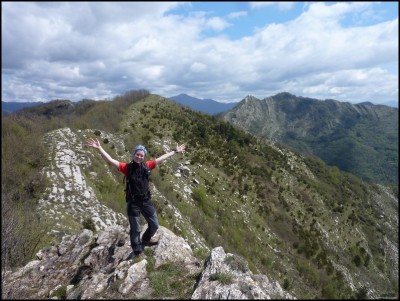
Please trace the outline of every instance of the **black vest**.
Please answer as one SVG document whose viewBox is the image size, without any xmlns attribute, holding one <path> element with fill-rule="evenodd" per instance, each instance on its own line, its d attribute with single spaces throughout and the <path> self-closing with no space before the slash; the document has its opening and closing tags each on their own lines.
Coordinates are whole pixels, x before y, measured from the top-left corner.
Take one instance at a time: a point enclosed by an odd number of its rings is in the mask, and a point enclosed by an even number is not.
<svg viewBox="0 0 400 301">
<path fill-rule="evenodd" d="M 144 162 L 139 164 L 135 162 L 128 163 L 128 174 L 126 178 L 126 191 L 127 197 L 131 196 L 134 198 L 142 198 L 148 195 L 150 191 L 149 188 L 149 178 L 151 171 Z"/>
</svg>

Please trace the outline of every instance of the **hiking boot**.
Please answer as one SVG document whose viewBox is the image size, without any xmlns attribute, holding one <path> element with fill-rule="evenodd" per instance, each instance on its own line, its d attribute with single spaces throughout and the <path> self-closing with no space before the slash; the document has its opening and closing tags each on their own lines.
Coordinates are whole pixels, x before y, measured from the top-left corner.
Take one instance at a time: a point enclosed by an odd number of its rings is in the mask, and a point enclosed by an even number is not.
<svg viewBox="0 0 400 301">
<path fill-rule="evenodd" d="M 153 237 L 148 241 L 142 240 L 142 245 L 145 246 L 153 246 L 158 244 L 158 240 Z"/>
</svg>

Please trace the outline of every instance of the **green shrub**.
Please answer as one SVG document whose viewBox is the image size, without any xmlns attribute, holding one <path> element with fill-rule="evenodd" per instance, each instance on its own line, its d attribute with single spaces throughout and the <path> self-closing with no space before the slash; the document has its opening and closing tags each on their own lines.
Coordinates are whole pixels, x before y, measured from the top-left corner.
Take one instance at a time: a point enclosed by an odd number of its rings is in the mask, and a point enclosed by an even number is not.
<svg viewBox="0 0 400 301">
<path fill-rule="evenodd" d="M 53 296 L 59 298 L 57 299 L 66 300 L 67 297 L 66 286 L 63 286 L 59 288 L 53 293 Z"/>
<path fill-rule="evenodd" d="M 324 299 L 339 299 L 339 293 L 335 286 L 330 283 L 324 285 L 321 292 L 322 296 L 320 296 Z"/>
<path fill-rule="evenodd" d="M 186 299 L 190 299 L 193 292 L 193 288 L 195 280 L 194 275 L 190 275 L 186 269 L 183 263 L 170 262 L 161 266 L 156 270 L 149 273 L 150 284 L 153 289 L 152 297 L 159 298 Z"/>
<path fill-rule="evenodd" d="M 283 285 L 283 289 L 287 290 L 289 288 L 289 284 L 290 284 L 288 279 L 286 278 L 285 277 Z"/>
<path fill-rule="evenodd" d="M 318 271 L 318 270 L 311 265 L 310 266 L 309 261 L 307 261 L 299 259 L 297 263 L 298 263 L 298 267 L 297 268 L 298 270 L 304 278 L 305 279 L 312 285 L 315 286 L 319 284 L 320 278 Z"/>
<path fill-rule="evenodd" d="M 195 201 L 199 204 L 199 206 L 206 215 L 211 216 L 213 215 L 213 211 L 211 206 L 211 202 L 208 201 L 208 197 L 205 189 L 201 186 L 196 186 L 192 191 L 192 196 Z"/>
<path fill-rule="evenodd" d="M 84 229 L 87 229 L 93 231 L 93 232 L 96 231 L 96 227 L 94 222 L 92 218 L 90 217 L 85 217 L 85 218 L 82 223 Z"/>
<path fill-rule="evenodd" d="M 231 284 L 234 282 L 233 277 L 233 275 L 226 273 L 214 273 L 209 276 L 209 280 L 212 281 L 217 281 L 221 283 L 222 284 L 226 285 Z"/>
<path fill-rule="evenodd" d="M 234 270 L 236 270 L 240 271 L 244 273 L 248 271 L 249 269 L 248 265 L 246 261 L 243 257 L 233 254 L 231 256 L 227 256 L 224 261 L 227 264 Z"/>
<path fill-rule="evenodd" d="M 360 300 L 364 300 L 367 299 L 368 293 L 368 291 L 366 287 L 362 287 L 358 289 L 356 295 L 356 299 Z"/>
</svg>

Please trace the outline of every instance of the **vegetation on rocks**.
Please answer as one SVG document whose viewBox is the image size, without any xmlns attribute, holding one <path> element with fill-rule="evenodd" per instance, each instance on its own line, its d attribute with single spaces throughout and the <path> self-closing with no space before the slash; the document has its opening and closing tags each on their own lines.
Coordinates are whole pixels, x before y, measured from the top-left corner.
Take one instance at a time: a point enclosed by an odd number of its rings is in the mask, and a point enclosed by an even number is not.
<svg viewBox="0 0 400 301">
<path fill-rule="evenodd" d="M 97 137 L 112 156 L 120 161 L 131 161 L 131 148 L 140 143 L 149 149 L 148 159 L 155 158 L 175 147 L 177 143 L 186 143 L 186 152 L 172 157 L 153 171 L 151 177 L 153 198 L 161 224 L 187 240 L 194 253 L 205 258 L 209 249 L 221 246 L 224 250 L 238 256 L 227 259 L 231 268 L 243 272 L 261 273 L 278 282 L 296 298 L 355 298 L 366 294 L 369 298 L 398 296 L 398 193 L 382 185 L 365 183 L 360 178 L 330 166 L 312 155 L 304 156 L 282 145 L 248 133 L 221 118 L 192 111 L 162 97 L 138 91 L 128 93 L 112 101 L 96 102 L 87 100 L 64 108 L 66 113 L 55 116 L 40 106 L 21 115 L 13 115 L 3 119 L 3 129 L 8 129 L 2 137 L 2 172 L 5 178 L 2 201 L 11 208 L 14 223 L 18 225 L 17 212 L 35 216 L 34 228 L 38 234 L 45 222 L 40 214 L 34 214 L 35 202 L 46 194 L 47 185 L 42 181 L 36 184 L 32 179 L 40 176 L 47 179 L 40 171 L 48 163 L 47 153 L 40 143 L 44 134 L 60 127 L 68 127 L 81 143 L 88 137 Z M 99 154 L 83 148 L 80 155 L 88 159 L 81 166 L 84 178 L 98 199 L 116 212 L 125 214 L 125 206 L 123 176 L 105 163 Z M 6 257 L 4 264 L 13 267 L 25 264 L 46 241 L 33 241 L 35 237 L 24 237 L 35 248 L 28 254 Z M 167 265 L 150 274 L 155 288 L 163 275 L 178 275 L 180 266 Z M 20 174 L 28 162 L 34 162 L 17 185 L 14 179 L 6 173 L 14 166 L 21 168 L 10 175 Z M 38 147 L 14 159 L 10 147 L 20 148 L 29 142 Z M 229 277 L 223 272 L 210 273 L 209 281 L 229 282 Z M 14 204 L 31 204 L 30 212 L 14 209 Z M 42 128 L 31 138 L 31 130 L 38 119 Z M 7 225 L 12 237 L 20 235 L 11 225 Z M 3 252 L 10 255 L 13 245 L 7 243 Z M 162 285 L 173 288 L 180 283 L 173 281 Z M 177 298 L 187 296 L 188 291 L 182 289 L 182 296 L 163 295 Z M 81 227 L 94 227 L 89 220 L 85 220 Z"/>
<path fill-rule="evenodd" d="M 223 118 L 253 134 L 278 141 L 295 149 L 304 154 L 312 154 L 321 158 L 330 166 L 336 166 L 345 171 L 353 173 L 367 182 L 394 185 L 398 185 L 398 109 L 369 103 L 353 104 L 331 100 L 320 100 L 303 97 L 298 97 L 289 93 L 281 93 L 261 100 L 254 97 L 248 96 L 235 107 L 223 114 Z"/>
</svg>

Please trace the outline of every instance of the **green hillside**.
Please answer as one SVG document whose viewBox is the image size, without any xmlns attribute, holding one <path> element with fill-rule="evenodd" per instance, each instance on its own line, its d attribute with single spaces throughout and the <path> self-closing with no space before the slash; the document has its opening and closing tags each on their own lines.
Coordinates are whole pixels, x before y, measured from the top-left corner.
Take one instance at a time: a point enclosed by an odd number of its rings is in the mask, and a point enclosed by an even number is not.
<svg viewBox="0 0 400 301">
<path fill-rule="evenodd" d="M 366 184 L 357 177 L 328 166 L 321 160 L 311 156 L 305 157 L 281 145 L 258 138 L 221 119 L 192 111 L 162 97 L 150 94 L 126 101 L 126 95 L 109 102 L 75 104 L 70 112 L 58 118 L 34 114 L 3 120 L 2 149 L 3 177 L 7 179 L 3 195 L 7 192 L 8 205 L 29 203 L 32 208 L 46 184 L 33 184 L 38 171 L 46 162 L 40 148 L 40 131 L 33 141 L 28 134 L 34 127 L 30 120 L 36 119 L 48 125 L 40 129 L 43 134 L 61 124 L 69 127 L 84 139 L 83 132 L 100 139 L 106 150 L 115 158 L 122 161 L 130 161 L 132 148 L 139 143 L 145 145 L 149 151 L 148 158 L 156 158 L 180 143 L 186 143 L 186 153 L 173 156 L 152 172 L 153 198 L 162 225 L 188 240 L 196 254 L 205 257 L 208 248 L 222 246 L 226 251 L 245 257 L 254 273 L 263 273 L 280 282 L 283 287 L 298 298 L 363 298 L 367 293 L 371 296 L 393 297 L 398 295 L 398 277 L 391 248 L 398 245 L 398 200 L 397 194 L 383 186 Z M 122 175 L 114 170 L 110 173 L 100 156 L 93 151 L 93 165 L 85 171 L 85 178 L 90 179 L 90 171 L 100 176 L 89 181 L 100 199 L 125 215 Z M 10 147 L 23 148 L 24 141 L 35 143 L 35 150 L 28 148 L 21 163 L 32 162 L 18 189 L 8 174 L 14 161 Z M 18 219 L 33 219 L 32 228 L 39 229 L 42 222 L 20 209 Z M 177 171 L 185 165 L 189 170 L 188 174 L 177 176 Z M 206 247 L 196 241 L 197 234 L 204 238 Z M 171 208 L 177 208 L 182 216 L 176 216 Z M 124 143 L 116 143 L 115 136 L 120 137 Z M 23 262 L 14 258 L 15 264 Z M 27 168 L 20 164 L 17 169 Z"/>
<path fill-rule="evenodd" d="M 304 154 L 312 154 L 319 157 L 331 166 L 336 166 L 345 171 L 353 173 L 364 180 L 371 183 L 392 184 L 397 185 L 398 181 L 398 109 L 380 105 L 365 104 L 353 104 L 331 100 L 324 101 L 303 97 L 299 97 L 286 93 L 282 93 L 260 100 L 249 96 L 228 112 L 224 113 L 224 119 L 233 123 L 253 134 L 278 141 L 287 145 Z"/>
</svg>

